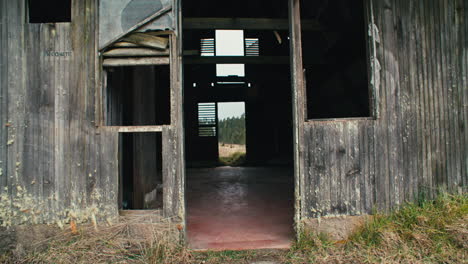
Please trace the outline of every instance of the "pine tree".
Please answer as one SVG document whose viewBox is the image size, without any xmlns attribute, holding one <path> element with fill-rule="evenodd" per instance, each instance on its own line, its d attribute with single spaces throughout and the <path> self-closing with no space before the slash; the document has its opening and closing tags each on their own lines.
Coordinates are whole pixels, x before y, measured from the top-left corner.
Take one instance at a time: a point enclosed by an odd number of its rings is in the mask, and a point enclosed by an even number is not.
<svg viewBox="0 0 468 264">
<path fill-rule="evenodd" d="M 218 124 L 219 134 L 219 141 L 220 143 L 245 145 L 246 138 L 245 119 L 245 114 L 241 115 L 243 116 L 237 117 L 233 117 L 220 120 Z"/>
</svg>

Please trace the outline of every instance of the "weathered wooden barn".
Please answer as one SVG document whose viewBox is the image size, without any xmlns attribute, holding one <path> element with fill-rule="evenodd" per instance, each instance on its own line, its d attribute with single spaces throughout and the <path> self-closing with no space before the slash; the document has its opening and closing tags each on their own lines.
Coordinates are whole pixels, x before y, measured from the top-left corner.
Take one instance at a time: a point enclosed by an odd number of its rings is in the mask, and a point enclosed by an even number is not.
<svg viewBox="0 0 468 264">
<path fill-rule="evenodd" d="M 290 206 L 294 208 L 294 225 L 299 228 L 318 217 L 367 215 L 376 210 L 390 210 L 405 202 L 435 195 L 438 190 L 465 192 L 468 180 L 468 0 L 362 0 L 358 1 L 336 0 L 307 1 L 293 0 L 197 1 L 183 0 L 71 0 L 51 1 L 0 0 L 0 226 L 55 224 L 63 226 L 70 221 L 115 222 L 122 210 L 141 209 L 173 219 L 185 237 L 190 184 L 186 177 L 191 169 L 217 160 L 218 152 L 216 109 L 219 102 L 245 102 L 247 141 L 247 159 L 253 167 L 291 168 Z M 222 30 L 237 31 L 244 46 L 240 54 L 221 53 L 216 41 Z M 241 72 L 222 74 L 217 67 L 241 64 Z"/>
</svg>

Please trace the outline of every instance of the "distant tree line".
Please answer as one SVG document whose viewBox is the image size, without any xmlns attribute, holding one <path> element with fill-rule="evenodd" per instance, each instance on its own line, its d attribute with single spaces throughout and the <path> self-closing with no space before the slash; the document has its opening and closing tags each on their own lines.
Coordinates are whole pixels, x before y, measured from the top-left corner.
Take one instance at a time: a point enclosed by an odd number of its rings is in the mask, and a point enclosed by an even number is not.
<svg viewBox="0 0 468 264">
<path fill-rule="evenodd" d="M 223 119 L 219 121 L 218 125 L 219 141 L 220 143 L 245 145 L 246 139 L 245 118 L 245 114 L 241 115 L 243 116 Z"/>
</svg>

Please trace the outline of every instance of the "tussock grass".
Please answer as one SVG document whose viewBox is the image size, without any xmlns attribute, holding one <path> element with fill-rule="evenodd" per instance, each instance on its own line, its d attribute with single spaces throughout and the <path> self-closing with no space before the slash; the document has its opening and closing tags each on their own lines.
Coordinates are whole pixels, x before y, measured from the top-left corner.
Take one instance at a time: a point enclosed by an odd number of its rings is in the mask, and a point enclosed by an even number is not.
<svg viewBox="0 0 468 264">
<path fill-rule="evenodd" d="M 468 263 L 468 231 L 467 227 L 468 213 L 468 195 L 456 196 L 443 194 L 433 201 L 422 201 L 417 204 L 407 204 L 400 209 L 388 215 L 377 214 L 369 220 L 346 241 L 341 241 L 336 243 L 329 241 L 325 235 L 309 233 L 301 234 L 298 241 L 287 256 L 287 263 L 399 263 Z"/>
<path fill-rule="evenodd" d="M 160 263 L 164 264 L 181 263 L 188 263 L 189 254 L 187 250 L 179 245 L 175 236 L 174 226 L 169 219 L 165 219 L 157 223 L 153 223 L 148 216 L 132 216 L 123 218 L 119 223 L 106 227 L 85 226 L 79 227 L 73 232 L 64 232 L 46 241 L 37 242 L 38 248 L 44 248 L 39 245 L 46 245 L 45 249 L 39 250 L 25 254 L 14 252 L 11 254 L 0 257 L 0 263 Z"/>
<path fill-rule="evenodd" d="M 210 252 L 193 252 L 175 242 L 174 233 L 170 224 L 156 224 L 148 229 L 135 228 L 134 223 L 141 223 L 142 219 L 136 218 L 96 231 L 91 227 L 79 230 L 78 234 L 67 233 L 48 241 L 47 250 L 20 256 L 16 255 L 0 256 L 0 263 L 126 263 L 183 264 L 250 263 L 254 261 L 274 260 L 289 264 L 318 263 L 468 263 L 468 195 L 454 196 L 442 193 L 435 201 L 422 201 L 416 204 L 408 204 L 390 214 L 377 214 L 369 220 L 346 241 L 332 241 L 326 235 L 307 232 L 302 233 L 289 251 L 232 251 Z"/>
</svg>

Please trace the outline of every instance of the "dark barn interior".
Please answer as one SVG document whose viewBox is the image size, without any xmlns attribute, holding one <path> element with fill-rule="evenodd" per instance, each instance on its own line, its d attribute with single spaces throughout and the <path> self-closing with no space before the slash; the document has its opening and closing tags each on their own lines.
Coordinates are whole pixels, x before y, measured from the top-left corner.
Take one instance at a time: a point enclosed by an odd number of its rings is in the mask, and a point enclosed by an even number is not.
<svg viewBox="0 0 468 264">
<path fill-rule="evenodd" d="M 205 1 L 201 2 L 183 1 L 184 28 L 184 104 L 187 176 L 187 220 L 188 242 L 194 248 L 232 249 L 253 248 L 281 248 L 288 247 L 294 236 L 293 227 L 293 184 L 292 95 L 290 75 L 288 29 L 288 10 L 287 1 L 244 1 L 228 2 Z M 212 136 L 200 136 L 198 103 L 211 103 L 231 102 L 244 102 L 246 121 L 246 167 L 216 167 L 218 160 L 218 138 L 215 132 Z M 216 54 L 216 30 L 243 30 L 244 44 L 244 56 L 225 56 Z M 217 64 L 244 64 L 245 74 L 223 76 L 217 72 Z"/>
<path fill-rule="evenodd" d="M 293 237 L 293 154 L 292 91 L 291 87 L 289 34 L 287 1 L 257 1 L 229 1 L 227 2 L 207 1 L 199 2 L 183 1 L 184 49 L 184 103 L 186 147 L 186 164 L 190 167 L 216 166 L 218 159 L 218 142 L 217 131 L 208 136 L 200 134 L 199 114 L 205 116 L 209 109 L 198 110 L 199 103 L 214 103 L 212 109 L 216 112 L 216 102 L 245 102 L 246 128 L 246 163 L 250 170 L 235 168 L 199 169 L 187 169 L 188 233 L 189 242 L 193 248 L 236 248 L 241 241 L 244 248 L 255 247 L 286 247 Z M 346 1 L 303 1 L 302 28 L 305 69 L 307 78 L 308 118 L 368 117 L 369 113 L 364 16 L 363 4 L 352 5 Z M 244 56 L 226 57 L 217 55 L 216 30 L 243 30 L 245 39 Z M 245 65 L 245 76 L 217 76 L 217 64 L 236 63 Z M 274 195 L 282 196 L 289 204 L 276 203 L 276 215 L 270 215 L 266 209 L 267 204 L 254 202 L 258 200 L 275 201 Z M 249 236 L 256 224 L 267 218 L 271 220 L 255 236 Z M 258 50 L 252 51 L 249 41 L 258 40 Z M 275 238 L 269 237 L 276 232 L 284 232 Z M 229 225 L 232 219 L 243 225 Z M 217 221 L 225 222 L 227 226 L 215 225 Z M 285 169 L 280 173 L 275 173 L 279 166 Z M 210 206 L 204 206 L 204 200 L 211 201 Z M 226 204 L 236 209 L 226 209 Z M 233 233 L 240 235 L 231 238 Z M 213 132 L 217 124 L 213 123 Z M 214 112 L 213 119 L 218 119 Z"/>
<path fill-rule="evenodd" d="M 153 126 L 170 124 L 170 101 L 169 66 L 110 67 L 106 69 L 107 76 L 106 97 L 106 121 L 109 126 Z M 152 133 L 121 133 L 119 139 L 119 207 L 126 210 L 137 209 L 162 209 L 162 144 L 161 133 L 154 132 Z"/>
<path fill-rule="evenodd" d="M 301 21 L 315 21 L 321 30 L 307 30 L 303 25 L 302 40 L 303 58 L 307 91 L 307 119 L 355 118 L 360 117 L 371 117 L 370 106 L 367 57 L 366 46 L 367 46 L 364 1 L 333 0 L 335 1 L 301 1 Z"/>
</svg>

